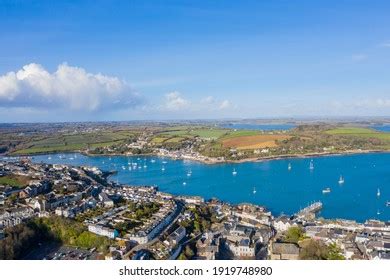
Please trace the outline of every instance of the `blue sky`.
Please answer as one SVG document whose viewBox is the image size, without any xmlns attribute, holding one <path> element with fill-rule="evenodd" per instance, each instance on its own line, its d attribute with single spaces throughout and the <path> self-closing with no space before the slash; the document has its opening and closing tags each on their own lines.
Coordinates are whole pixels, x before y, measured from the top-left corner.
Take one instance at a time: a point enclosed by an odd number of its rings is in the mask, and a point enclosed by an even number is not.
<svg viewBox="0 0 390 280">
<path fill-rule="evenodd" d="M 390 116 L 390 2 L 373 0 L 283 1 L 279 0 L 225 1 L 9 1 L 0 2 L 0 117 L 4 122 L 21 121 L 52 121 L 221 118 L 319 116 Z"/>
</svg>

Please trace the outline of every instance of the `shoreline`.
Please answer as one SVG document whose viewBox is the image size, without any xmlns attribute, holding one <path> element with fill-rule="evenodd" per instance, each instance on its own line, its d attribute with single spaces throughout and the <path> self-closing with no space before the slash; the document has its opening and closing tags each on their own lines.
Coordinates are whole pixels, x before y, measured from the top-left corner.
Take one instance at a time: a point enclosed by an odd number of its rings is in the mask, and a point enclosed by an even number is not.
<svg viewBox="0 0 390 280">
<path fill-rule="evenodd" d="M 329 152 L 315 153 L 297 154 L 279 155 L 265 156 L 267 157 L 248 158 L 237 160 L 220 160 L 209 158 L 210 160 L 191 158 L 179 157 L 167 155 L 161 155 L 153 153 L 139 154 L 119 154 L 115 153 L 107 154 L 95 154 L 89 153 L 85 151 L 49 152 L 31 154 L 19 155 L 10 155 L 6 154 L 0 155 L 0 157 L 18 158 L 40 156 L 44 155 L 63 154 L 72 154 L 77 153 L 85 156 L 92 157 L 102 156 L 109 157 L 111 156 L 116 157 L 122 156 L 125 157 L 142 157 L 146 156 L 151 157 L 155 157 L 168 158 L 172 160 L 186 160 L 191 161 L 198 162 L 209 165 L 218 164 L 236 164 L 252 162 L 260 162 L 276 160 L 293 159 L 299 159 L 312 158 L 332 156 L 341 156 L 352 155 L 367 154 L 386 153 L 390 153 L 390 150 L 349 150 L 341 152 Z"/>
</svg>

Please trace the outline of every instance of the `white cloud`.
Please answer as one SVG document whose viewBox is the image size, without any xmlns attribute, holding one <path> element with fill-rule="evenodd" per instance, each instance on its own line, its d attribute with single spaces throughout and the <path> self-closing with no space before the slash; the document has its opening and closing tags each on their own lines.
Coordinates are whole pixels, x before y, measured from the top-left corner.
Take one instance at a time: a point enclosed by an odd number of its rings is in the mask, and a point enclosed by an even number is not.
<svg viewBox="0 0 390 280">
<path fill-rule="evenodd" d="M 181 110 L 187 108 L 190 104 L 190 102 L 182 97 L 180 93 L 176 91 L 172 92 L 171 92 L 165 95 L 165 101 L 164 108 L 170 111 L 176 111 Z"/>
<path fill-rule="evenodd" d="M 354 102 L 353 106 L 354 105 L 356 107 L 371 108 L 375 109 L 376 107 L 377 109 L 384 108 L 390 108 L 390 99 L 376 98 L 378 99 L 367 99 L 359 101 Z"/>
<path fill-rule="evenodd" d="M 358 61 L 356 62 L 366 60 L 368 57 L 366 54 L 360 53 L 362 54 L 356 54 L 352 55 L 352 60 L 354 61 Z"/>
<path fill-rule="evenodd" d="M 115 77 L 107 76 L 99 73 L 95 74 L 89 73 L 82 68 L 69 66 L 66 63 L 60 64 L 55 72 L 50 73 L 39 64 L 32 63 L 22 67 L 18 72 L 10 72 L 0 77 L 0 106 L 15 107 L 40 107 L 63 108 L 81 111 L 85 110 L 92 111 L 103 109 L 123 108 L 133 106 L 140 102 L 140 97 L 131 91 L 129 86 L 123 81 Z"/>
<path fill-rule="evenodd" d="M 202 99 L 201 98 L 201 103 L 204 104 L 212 104 L 216 101 L 215 100 L 213 96 L 208 96 L 206 97 Z"/>
<path fill-rule="evenodd" d="M 231 103 L 227 100 L 223 100 L 225 101 L 222 101 L 219 107 L 219 109 L 223 110 L 226 109 L 230 108 L 231 107 Z"/>
<path fill-rule="evenodd" d="M 390 41 L 386 41 L 388 42 L 385 42 L 379 45 L 380 47 L 389 48 L 390 48 Z"/>
</svg>

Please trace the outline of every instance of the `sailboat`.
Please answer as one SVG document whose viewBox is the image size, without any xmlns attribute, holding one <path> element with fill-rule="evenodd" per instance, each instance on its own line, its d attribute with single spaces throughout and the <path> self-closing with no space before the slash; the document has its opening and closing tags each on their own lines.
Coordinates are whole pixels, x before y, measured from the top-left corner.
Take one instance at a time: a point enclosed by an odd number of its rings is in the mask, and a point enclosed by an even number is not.
<svg viewBox="0 0 390 280">
<path fill-rule="evenodd" d="M 289 163 L 288 166 L 288 167 L 289 172 L 292 168 L 291 163 Z"/>
<path fill-rule="evenodd" d="M 314 165 L 313 160 L 311 160 L 309 165 L 309 169 L 312 170 L 314 169 Z"/>
<path fill-rule="evenodd" d="M 255 186 L 253 189 L 253 194 L 257 194 L 255 193 L 257 192 Z"/>
<path fill-rule="evenodd" d="M 237 175 L 237 171 L 234 169 L 233 168 L 232 175 L 236 176 L 234 175 Z"/>
<path fill-rule="evenodd" d="M 380 197 L 381 193 L 380 194 L 380 189 L 378 187 L 377 192 L 377 197 Z"/>
<path fill-rule="evenodd" d="M 344 184 L 344 180 L 343 176 L 340 175 L 339 181 L 337 182 L 341 185 L 342 184 Z"/>
</svg>

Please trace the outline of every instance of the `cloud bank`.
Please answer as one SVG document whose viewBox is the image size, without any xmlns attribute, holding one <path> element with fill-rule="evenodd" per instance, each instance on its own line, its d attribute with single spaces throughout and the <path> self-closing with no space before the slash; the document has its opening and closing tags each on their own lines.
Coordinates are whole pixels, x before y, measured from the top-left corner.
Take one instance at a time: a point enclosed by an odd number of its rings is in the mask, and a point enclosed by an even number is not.
<svg viewBox="0 0 390 280">
<path fill-rule="evenodd" d="M 108 110 L 135 106 L 141 102 L 141 98 L 130 89 L 129 85 L 116 77 L 107 76 L 99 73 L 97 74 L 88 73 L 84 68 L 70 66 L 65 63 L 59 65 L 54 73 L 50 73 L 39 64 L 32 63 L 24 66 L 16 72 L 9 72 L 4 75 L 0 76 L 0 106 L 7 107 L 55 108 L 60 108 L 77 111 L 87 111 Z"/>
</svg>

